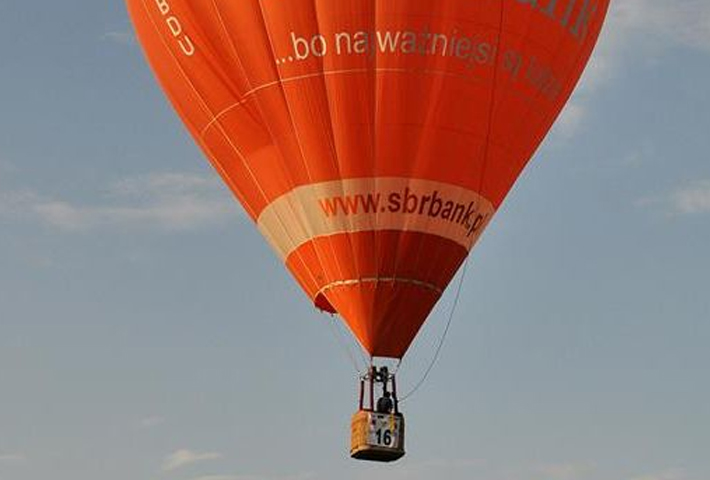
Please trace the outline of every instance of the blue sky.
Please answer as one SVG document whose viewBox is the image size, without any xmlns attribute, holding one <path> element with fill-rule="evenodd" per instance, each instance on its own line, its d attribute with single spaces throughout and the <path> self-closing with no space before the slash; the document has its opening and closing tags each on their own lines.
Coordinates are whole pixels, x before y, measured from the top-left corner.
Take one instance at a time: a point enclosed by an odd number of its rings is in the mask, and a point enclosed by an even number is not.
<svg viewBox="0 0 710 480">
<path fill-rule="evenodd" d="M 355 370 L 340 344 L 346 334 L 331 318 L 316 314 L 208 166 L 159 92 L 132 35 L 122 2 L 43 1 L 2 3 L 0 10 L 0 479 L 121 480 L 288 480 L 430 479 L 433 475 L 453 480 L 707 480 L 710 476 L 710 384 L 706 379 L 710 356 L 710 254 L 710 94 L 710 4 L 705 0 L 616 0 L 594 59 L 571 103 L 472 255 L 450 336 L 428 383 L 404 405 L 408 420 L 408 456 L 397 465 L 385 467 L 354 463 L 347 458 L 349 418 L 355 407 Z M 418 381 L 429 362 L 452 305 L 453 292 L 449 290 L 407 358 L 399 377 L 405 391 Z"/>
</svg>

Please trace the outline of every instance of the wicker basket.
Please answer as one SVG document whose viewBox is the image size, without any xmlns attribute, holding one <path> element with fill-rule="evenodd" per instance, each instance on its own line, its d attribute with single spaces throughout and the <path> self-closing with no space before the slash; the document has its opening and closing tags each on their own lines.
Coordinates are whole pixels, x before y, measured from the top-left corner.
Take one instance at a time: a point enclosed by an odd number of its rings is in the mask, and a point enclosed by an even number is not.
<svg viewBox="0 0 710 480">
<path fill-rule="evenodd" d="M 378 413 L 365 410 L 361 410 L 353 415 L 351 426 L 351 457 L 355 459 L 383 462 L 391 462 L 399 459 L 405 454 L 404 447 L 404 416 L 399 413 Z"/>
</svg>

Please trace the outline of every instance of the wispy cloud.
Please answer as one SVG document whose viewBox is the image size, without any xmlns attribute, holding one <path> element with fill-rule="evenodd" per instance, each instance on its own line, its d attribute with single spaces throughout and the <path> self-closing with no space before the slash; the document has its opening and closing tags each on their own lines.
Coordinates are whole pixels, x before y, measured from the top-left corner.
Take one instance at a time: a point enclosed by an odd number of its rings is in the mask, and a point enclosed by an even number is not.
<svg viewBox="0 0 710 480">
<path fill-rule="evenodd" d="M 669 2 L 665 0 L 625 0 L 611 2 L 610 10 L 598 45 L 583 76 L 575 95 L 563 112 L 555 128 L 562 138 L 568 138 L 577 132 L 588 109 L 592 97 L 621 74 L 633 56 L 641 56 L 649 63 L 657 62 L 659 58 L 673 48 L 682 47 L 697 49 L 700 55 L 710 54 L 710 3 L 706 0 L 685 0 L 681 2 Z"/>
<path fill-rule="evenodd" d="M 152 416 L 141 419 L 138 423 L 138 427 L 142 429 L 146 429 L 153 428 L 162 424 L 165 423 L 165 418 L 160 416 Z"/>
<path fill-rule="evenodd" d="M 448 477 L 459 478 L 463 473 L 469 478 L 475 478 L 484 473 L 489 473 L 484 470 L 488 463 L 481 459 L 445 459 L 433 459 L 403 464 L 395 470 L 387 470 L 365 471 L 357 478 L 372 480 L 423 480 L 433 478 L 450 478 Z"/>
<path fill-rule="evenodd" d="M 661 209 L 667 213 L 673 215 L 693 215 L 706 214 L 710 213 L 710 180 L 696 180 L 664 196 L 644 198 L 637 202 L 638 206 L 647 208 L 652 207 Z"/>
<path fill-rule="evenodd" d="M 653 474 L 649 474 L 631 478 L 630 480 L 684 480 L 687 478 L 686 474 L 684 470 L 675 468 L 676 469 L 671 469 L 661 472 Z"/>
<path fill-rule="evenodd" d="M 202 476 L 194 478 L 193 480 L 244 480 L 239 477 L 234 475 L 208 475 L 206 476 Z"/>
<path fill-rule="evenodd" d="M 217 460 L 223 457 L 220 453 L 212 452 L 206 452 L 202 453 L 186 449 L 180 449 L 166 456 L 160 469 L 165 472 L 169 472 L 192 465 L 197 463 L 216 460 Z"/>
<path fill-rule="evenodd" d="M 705 0 L 684 0 L 680 2 L 668 2 L 664 0 L 626 0 L 614 6 L 614 14 L 615 26 L 621 28 L 624 35 L 628 36 L 633 34 L 645 37 L 645 44 L 657 50 L 680 45 L 702 49 L 710 52 L 710 4 Z"/>
<path fill-rule="evenodd" d="M 604 32 L 584 80 L 583 87 L 594 89 L 615 77 L 615 71 L 621 70 L 630 55 L 642 55 L 652 62 L 672 48 L 681 47 L 695 48 L 710 54 L 710 3 L 705 0 L 685 0 L 681 2 L 670 2 L 663 0 L 625 0 L 612 2 Z"/>
<path fill-rule="evenodd" d="M 578 131 L 583 122 L 586 113 L 586 109 L 582 101 L 571 100 L 564 108 L 556 122 L 554 128 L 555 133 L 564 139 L 568 139 L 574 136 Z"/>
<path fill-rule="evenodd" d="M 620 165 L 631 167 L 639 167 L 656 157 L 657 150 L 652 142 L 648 140 L 645 140 L 637 146 L 629 151 L 620 158 Z"/>
<path fill-rule="evenodd" d="M 260 475 L 256 474 L 252 475 L 248 474 L 244 475 L 209 475 L 197 477 L 191 480 L 312 480 L 317 476 L 312 472 L 306 472 L 297 474 L 276 476 L 272 475 Z"/>
<path fill-rule="evenodd" d="M 0 155 L 0 175 L 14 173 L 17 169 L 14 165 L 9 162 L 5 161 Z"/>
<path fill-rule="evenodd" d="M 535 473 L 539 473 L 549 480 L 575 480 L 580 479 L 591 473 L 595 470 L 595 465 L 588 463 L 559 463 L 557 464 L 548 464 L 539 466 L 534 469 Z"/>
<path fill-rule="evenodd" d="M 14 452 L 12 453 L 4 453 L 0 452 L 0 464 L 21 464 L 27 462 L 27 457 L 23 454 Z"/>
<path fill-rule="evenodd" d="M 137 41 L 135 36 L 132 32 L 128 31 L 112 31 L 104 34 L 101 38 L 102 40 L 123 45 L 136 45 Z"/>
<path fill-rule="evenodd" d="M 222 222 L 238 216 L 239 208 L 216 178 L 193 174 L 175 173 L 155 173 L 142 176 L 124 179 L 110 184 L 96 201 L 81 203 L 73 202 L 59 198 L 49 198 L 32 191 L 18 191 L 0 192 L 0 216 L 33 219 L 51 227 L 66 231 L 84 231 L 99 228 L 147 227 L 174 230 L 188 230 Z"/>
<path fill-rule="evenodd" d="M 28 191 L 3 191 L 0 186 L 0 217 L 5 216 L 16 216 L 25 213 L 27 206 L 32 204 L 38 200 L 37 195 Z"/>
<path fill-rule="evenodd" d="M 686 214 L 710 213 L 710 180 L 700 180 L 684 188 L 682 188 L 673 193 L 669 198 L 671 205 L 677 213 Z"/>
</svg>

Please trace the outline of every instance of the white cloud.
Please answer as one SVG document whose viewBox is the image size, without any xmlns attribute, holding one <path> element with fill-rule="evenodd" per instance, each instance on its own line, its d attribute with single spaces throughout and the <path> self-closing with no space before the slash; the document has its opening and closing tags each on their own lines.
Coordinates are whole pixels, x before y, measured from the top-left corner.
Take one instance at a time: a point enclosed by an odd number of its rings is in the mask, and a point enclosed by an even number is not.
<svg viewBox="0 0 710 480">
<path fill-rule="evenodd" d="M 222 458 L 221 453 L 211 452 L 206 452 L 204 453 L 196 452 L 186 449 L 181 449 L 167 455 L 163 462 L 161 469 L 165 472 L 173 471 L 197 463 L 215 460 Z"/>
<path fill-rule="evenodd" d="M 622 1 L 612 1 L 604 30 L 586 73 L 582 85 L 582 89 L 595 89 L 615 77 L 614 71 L 622 68 L 629 55 L 641 55 L 653 61 L 669 49 L 675 47 L 692 47 L 710 53 L 710 3 L 706 0 L 687 0 L 672 2 L 665 0 L 626 0 Z"/>
<path fill-rule="evenodd" d="M 102 37 L 102 40 L 108 41 L 119 44 L 126 45 L 136 45 L 137 41 L 134 34 L 128 31 L 113 31 L 105 33 Z"/>
<path fill-rule="evenodd" d="M 484 466 L 488 463 L 482 459 L 454 459 L 450 460 L 440 459 L 433 459 L 426 461 L 420 462 L 414 465 L 418 468 L 427 468 L 436 470 L 445 468 L 454 469 L 459 469 L 476 468 Z"/>
<path fill-rule="evenodd" d="M 661 0 L 626 0 L 613 6 L 615 25 L 620 28 L 628 35 L 634 34 L 645 37 L 645 43 L 657 49 L 662 49 L 670 46 L 681 45 L 710 51 L 710 4 L 705 0 L 687 0 L 672 2 Z"/>
<path fill-rule="evenodd" d="M 0 464 L 13 464 L 26 463 L 27 459 L 25 455 L 20 453 L 0 453 Z"/>
<path fill-rule="evenodd" d="M 165 418 L 160 416 L 151 416 L 142 419 L 138 422 L 138 426 L 143 429 L 147 429 L 155 427 L 165 423 Z"/>
<path fill-rule="evenodd" d="M 663 472 L 652 474 L 645 475 L 631 478 L 630 480 L 683 480 L 687 478 L 684 469 L 670 469 Z"/>
<path fill-rule="evenodd" d="M 563 139 L 568 138 L 578 131 L 588 107 L 591 97 L 603 87 L 613 81 L 624 69 L 624 65 L 634 57 L 640 56 L 649 63 L 658 62 L 661 56 L 672 48 L 685 47 L 697 49 L 700 56 L 710 52 L 710 3 L 706 0 L 687 0 L 671 2 L 664 0 L 630 0 L 616 1 L 612 0 L 604 28 L 598 44 L 592 56 L 574 96 L 558 121 L 558 129 Z"/>
<path fill-rule="evenodd" d="M 487 461 L 480 459 L 432 459 L 416 462 L 402 464 L 395 470 L 384 470 L 364 471 L 358 478 L 364 480 L 422 480 L 429 479 L 433 477 L 446 478 L 452 477 L 459 478 L 459 475 L 464 474 L 468 477 L 475 478 L 483 473 L 484 469 L 487 465 Z"/>
<path fill-rule="evenodd" d="M 655 207 L 660 208 L 672 215 L 691 215 L 706 214 L 710 213 L 710 180 L 697 180 L 677 189 L 669 194 L 661 197 L 644 198 L 637 201 L 637 205 L 641 207 Z"/>
<path fill-rule="evenodd" d="M 31 204 L 38 200 L 36 195 L 31 192 L 24 191 L 2 191 L 0 188 L 0 216 L 13 216 L 25 210 L 26 206 Z"/>
<path fill-rule="evenodd" d="M 548 480 L 573 480 L 582 478 L 590 473 L 594 471 L 595 467 L 591 464 L 587 463 L 561 463 L 557 464 L 549 464 L 540 466 L 535 469 L 535 472 L 542 474 Z"/>
<path fill-rule="evenodd" d="M 192 174 L 170 173 L 156 173 L 121 180 L 108 186 L 100 202 L 78 203 L 56 198 L 47 198 L 30 191 L 20 192 L 16 191 L 0 192 L 0 215 L 26 219 L 34 219 L 46 225 L 66 231 L 82 231 L 100 228 L 147 227 L 174 230 L 189 230 L 223 222 L 238 215 L 239 207 L 216 178 Z"/>
<path fill-rule="evenodd" d="M 570 101 L 564 108 L 561 114 L 554 125 L 555 133 L 565 139 L 570 138 L 576 134 L 583 121 L 585 113 L 585 108 L 580 102 Z"/>
<path fill-rule="evenodd" d="M 710 213 L 710 180 L 700 180 L 689 185 L 674 192 L 669 198 L 671 205 L 677 213 L 684 214 L 689 214 Z"/>
<path fill-rule="evenodd" d="M 649 161 L 654 159 L 656 155 L 656 149 L 651 141 L 646 140 L 642 142 L 635 148 L 631 150 L 621 157 L 620 164 L 629 167 L 637 167 L 641 166 Z"/>
<path fill-rule="evenodd" d="M 239 476 L 227 475 L 209 475 L 205 476 L 202 476 L 194 478 L 193 480 L 243 480 L 238 477 Z"/>
<path fill-rule="evenodd" d="M 13 173 L 18 170 L 17 169 L 14 165 L 6 161 L 0 156 L 0 175 L 4 175 L 12 173 Z"/>
<path fill-rule="evenodd" d="M 212 475 L 200 476 L 191 480 L 311 480 L 315 478 L 315 474 L 312 472 L 304 472 L 306 473 L 301 473 L 289 475 L 276 476 L 270 475 L 256 475 L 258 474 L 250 475 Z"/>
<path fill-rule="evenodd" d="M 143 195 L 147 192 L 154 190 L 159 190 L 169 193 L 187 193 L 192 192 L 198 189 L 213 188 L 218 181 L 212 176 L 206 176 L 193 174 L 179 173 L 170 173 L 150 174 L 142 176 L 126 178 L 113 183 L 111 187 L 111 192 L 120 196 L 132 196 Z"/>
</svg>

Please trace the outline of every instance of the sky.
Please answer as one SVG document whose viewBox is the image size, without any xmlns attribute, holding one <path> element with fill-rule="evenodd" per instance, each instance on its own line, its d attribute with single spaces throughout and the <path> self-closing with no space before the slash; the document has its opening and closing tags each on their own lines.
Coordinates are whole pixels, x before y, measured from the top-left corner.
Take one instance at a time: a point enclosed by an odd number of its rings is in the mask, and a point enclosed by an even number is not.
<svg viewBox="0 0 710 480">
<path fill-rule="evenodd" d="M 355 409 L 357 369 L 346 352 L 354 347 L 337 319 L 317 314 L 202 157 L 158 89 L 135 40 L 122 2 L 4 0 L 0 5 L 0 480 L 113 480 L 428 480 L 433 476 L 454 480 L 710 480 L 710 387 L 707 371 L 710 361 L 710 161 L 710 1 L 614 0 L 598 47 L 575 95 L 471 256 L 445 347 L 425 384 L 403 405 L 407 418 L 407 457 L 393 466 L 361 464 L 348 459 L 350 416 Z M 402 391 L 412 389 L 429 365 L 452 308 L 458 279 L 443 298 L 405 360 L 399 378 Z"/>
</svg>

